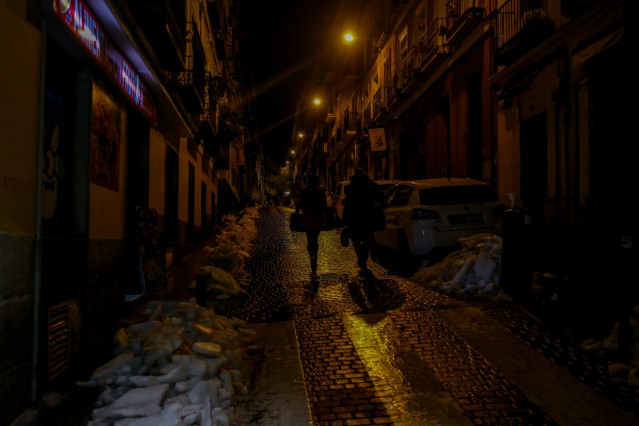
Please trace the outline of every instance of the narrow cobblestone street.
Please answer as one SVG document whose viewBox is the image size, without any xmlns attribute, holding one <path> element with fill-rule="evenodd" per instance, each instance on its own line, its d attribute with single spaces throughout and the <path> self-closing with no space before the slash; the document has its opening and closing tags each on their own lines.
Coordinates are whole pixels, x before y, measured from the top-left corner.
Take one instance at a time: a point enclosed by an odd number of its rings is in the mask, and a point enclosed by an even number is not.
<svg viewBox="0 0 639 426">
<path fill-rule="evenodd" d="M 252 278 L 246 299 L 216 306 L 217 313 L 236 316 L 257 323 L 292 322 L 310 414 L 314 425 L 399 424 L 403 425 L 458 424 L 639 424 L 630 412 L 637 407 L 637 394 L 596 388 L 597 379 L 584 377 L 589 373 L 594 376 L 597 370 L 578 354 L 578 346 L 554 337 L 530 315 L 510 304 L 454 298 L 429 290 L 395 275 L 369 259 L 369 274 L 360 275 L 352 247 L 341 248 L 337 231 L 322 232 L 320 236 L 319 282 L 314 295 L 304 234 L 288 230 L 288 216 L 283 210 L 262 209 L 262 216 L 257 222 L 258 233 L 248 268 Z"/>
</svg>

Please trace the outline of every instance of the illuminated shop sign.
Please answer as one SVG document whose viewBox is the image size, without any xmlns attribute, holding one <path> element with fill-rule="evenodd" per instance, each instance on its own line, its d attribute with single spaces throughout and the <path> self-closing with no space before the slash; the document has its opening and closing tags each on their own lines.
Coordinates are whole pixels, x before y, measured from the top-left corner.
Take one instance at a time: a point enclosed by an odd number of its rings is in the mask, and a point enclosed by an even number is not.
<svg viewBox="0 0 639 426">
<path fill-rule="evenodd" d="M 107 72 L 125 92 L 130 99 L 142 112 L 153 125 L 157 124 L 156 111 L 150 93 L 137 73 L 101 27 L 92 12 L 82 0 L 53 0 L 53 8 L 57 14 L 82 42 Z"/>
</svg>

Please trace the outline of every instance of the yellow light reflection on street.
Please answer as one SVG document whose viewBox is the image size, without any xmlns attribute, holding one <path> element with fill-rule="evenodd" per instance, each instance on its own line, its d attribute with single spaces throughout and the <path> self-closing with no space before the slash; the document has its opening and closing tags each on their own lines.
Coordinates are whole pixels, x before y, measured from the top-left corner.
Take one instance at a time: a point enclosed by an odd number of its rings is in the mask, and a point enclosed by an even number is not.
<svg viewBox="0 0 639 426">
<path fill-rule="evenodd" d="M 405 342 L 397 341 L 390 336 L 394 335 L 392 322 L 385 312 L 372 314 L 343 316 L 343 323 L 360 358 L 364 364 L 376 390 L 389 412 L 391 419 L 394 423 L 410 426 L 427 425 L 438 426 L 443 424 L 452 425 L 466 425 L 468 421 L 452 396 L 446 392 L 432 374 L 410 367 L 422 363 Z M 408 372 L 408 376 L 402 372 Z"/>
</svg>

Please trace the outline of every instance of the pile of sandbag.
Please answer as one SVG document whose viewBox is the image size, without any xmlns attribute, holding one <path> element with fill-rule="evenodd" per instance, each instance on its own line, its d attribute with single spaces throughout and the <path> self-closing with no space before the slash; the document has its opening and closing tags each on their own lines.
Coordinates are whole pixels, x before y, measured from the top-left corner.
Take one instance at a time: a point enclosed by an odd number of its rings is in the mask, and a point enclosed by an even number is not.
<svg viewBox="0 0 639 426">
<path fill-rule="evenodd" d="M 204 248 L 210 253 L 210 266 L 202 267 L 199 272 L 200 278 L 203 278 L 207 288 L 207 293 L 212 294 L 219 298 L 227 298 L 245 293 L 244 287 L 248 286 L 250 279 L 245 269 L 245 263 L 250 257 L 251 244 L 257 232 L 254 219 L 259 216 L 257 208 L 247 208 L 242 211 L 239 219 L 232 215 L 226 215 L 221 219 L 225 226 L 218 237 L 216 246 Z M 192 286 L 196 286 L 195 281 Z"/>
<path fill-rule="evenodd" d="M 624 383 L 634 387 L 639 387 L 639 304 L 633 310 L 630 316 L 631 342 L 631 351 L 630 358 L 625 362 L 610 362 L 608 365 L 608 373 L 612 380 Z M 619 328 L 619 323 L 616 323 L 608 336 L 602 339 L 588 339 L 580 345 L 586 351 L 612 359 L 618 360 Z"/>
<path fill-rule="evenodd" d="M 242 381 L 241 368 L 243 358 L 252 350 L 257 349 L 253 344 L 254 331 L 242 320 L 216 315 L 212 310 L 197 305 L 195 301 L 185 302 L 149 302 L 146 312 L 151 313 L 148 321 L 120 329 L 115 336 L 117 357 L 95 370 L 88 381 L 77 384 L 88 387 L 99 387 L 103 390 L 98 399 L 89 424 L 93 426 L 194 425 L 231 425 L 236 403 L 248 395 L 248 389 Z"/>
<path fill-rule="evenodd" d="M 484 233 L 465 238 L 460 238 L 458 241 L 462 248 L 448 255 L 440 262 L 433 265 L 422 266 L 410 279 L 428 287 L 448 293 L 452 293 L 506 297 L 500 285 L 501 279 L 501 264 L 502 240 L 499 236 Z"/>
</svg>

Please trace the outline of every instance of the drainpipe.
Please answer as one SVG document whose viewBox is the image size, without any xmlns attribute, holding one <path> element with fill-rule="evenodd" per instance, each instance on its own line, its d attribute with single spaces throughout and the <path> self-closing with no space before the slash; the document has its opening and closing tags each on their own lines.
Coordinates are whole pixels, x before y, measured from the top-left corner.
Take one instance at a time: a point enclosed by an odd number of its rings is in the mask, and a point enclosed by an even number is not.
<svg viewBox="0 0 639 426">
<path fill-rule="evenodd" d="M 571 105 L 571 85 L 570 62 L 569 54 L 566 48 L 564 52 L 565 57 L 564 68 L 564 73 L 562 82 L 563 86 L 559 88 L 565 98 L 564 122 L 564 131 L 566 155 L 565 162 L 566 172 L 565 176 L 566 194 L 567 199 L 566 204 L 566 217 L 569 223 L 571 222 L 570 218 L 573 210 L 573 203 L 576 201 L 574 195 L 574 190 L 571 186 L 570 161 L 569 149 L 570 143 L 570 127 L 572 110 Z M 577 141 L 573 139 L 573 146 L 576 146 Z"/>
<path fill-rule="evenodd" d="M 560 119 L 564 126 L 563 133 L 565 154 L 564 165 L 566 169 L 565 178 L 565 197 L 567 219 L 569 220 L 571 208 L 570 185 L 570 166 L 569 161 L 570 155 L 570 130 L 569 126 L 570 118 L 570 55 L 567 47 L 563 47 L 557 54 L 557 76 L 559 80 L 559 87 L 557 92 L 553 93 L 552 98 L 555 105 L 555 120 L 556 158 L 559 160 L 560 156 L 560 147 L 559 143 L 561 134 L 559 127 Z M 556 161 L 556 180 L 555 184 L 558 192 L 561 182 L 559 170 L 559 162 L 560 161 Z M 559 215 L 559 197 L 556 193 L 555 212 L 555 216 Z M 560 107 L 564 107 L 563 120 L 561 120 Z"/>
<path fill-rule="evenodd" d="M 45 104 L 45 87 L 47 34 L 46 21 L 41 19 L 41 63 L 40 63 L 39 110 L 37 151 L 36 190 L 35 232 L 34 245 L 34 264 L 33 309 L 32 342 L 31 385 L 31 400 L 36 402 L 38 395 L 38 383 L 37 376 L 39 356 L 39 330 L 41 302 L 41 277 L 42 239 L 42 176 L 44 152 L 43 140 L 44 136 Z"/>
</svg>

